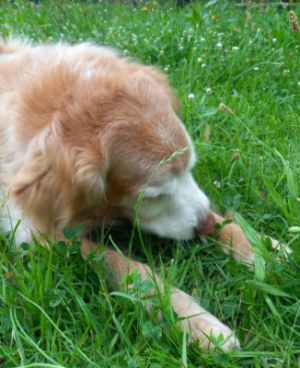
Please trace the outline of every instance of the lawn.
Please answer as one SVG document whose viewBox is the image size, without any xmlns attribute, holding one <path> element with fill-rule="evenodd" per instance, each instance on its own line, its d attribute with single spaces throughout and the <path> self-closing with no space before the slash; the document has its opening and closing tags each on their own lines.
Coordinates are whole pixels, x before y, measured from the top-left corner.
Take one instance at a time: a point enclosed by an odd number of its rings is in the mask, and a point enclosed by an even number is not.
<svg viewBox="0 0 300 368">
<path fill-rule="evenodd" d="M 118 294 L 103 269 L 103 258 L 91 257 L 96 273 L 82 260 L 75 230 L 69 233 L 68 245 L 48 239 L 49 250 L 35 242 L 35 254 L 27 243 L 20 246 L 28 251 L 20 252 L 12 247 L 11 235 L 3 231 L 0 237 L 0 367 L 146 367 L 153 368 L 184 367 L 240 367 L 251 368 L 300 367 L 300 252 L 298 248 L 300 229 L 299 169 L 300 105 L 300 34 L 294 34 L 288 22 L 288 10 L 277 7 L 242 9 L 229 2 L 198 3 L 176 11 L 171 3 L 146 2 L 134 8 L 132 4 L 105 5 L 104 1 L 97 3 L 62 1 L 51 1 L 36 3 L 3 0 L 0 4 L 1 34 L 6 38 L 9 34 L 27 36 L 34 43 L 64 41 L 72 43 L 87 41 L 116 48 L 120 53 L 144 64 L 155 66 L 168 76 L 182 103 L 181 118 L 193 139 L 199 160 L 193 174 L 218 212 L 235 211 L 247 219 L 246 232 L 250 233 L 250 226 L 260 234 L 267 234 L 290 245 L 294 252 L 287 258 L 270 250 L 265 269 L 252 272 L 245 266 L 219 253 L 211 240 L 205 245 L 198 240 L 178 243 L 139 233 L 128 225 L 108 231 L 100 228 L 96 234 L 101 248 L 114 247 L 128 254 L 128 247 L 137 259 L 149 263 L 156 272 L 160 272 L 166 285 L 172 284 L 193 295 L 201 304 L 235 331 L 243 347 L 242 351 L 224 354 L 218 349 L 206 354 L 192 344 L 187 346 L 185 342 L 188 337 L 176 325 L 176 317 L 170 305 L 169 296 L 157 294 L 152 312 L 148 314 L 141 304 L 146 301 L 145 286 L 136 282 L 136 289 L 130 296 L 121 290 Z M 219 108 L 221 103 L 229 107 L 234 114 Z M 156 317 L 159 311 L 164 315 L 160 323 Z"/>
</svg>

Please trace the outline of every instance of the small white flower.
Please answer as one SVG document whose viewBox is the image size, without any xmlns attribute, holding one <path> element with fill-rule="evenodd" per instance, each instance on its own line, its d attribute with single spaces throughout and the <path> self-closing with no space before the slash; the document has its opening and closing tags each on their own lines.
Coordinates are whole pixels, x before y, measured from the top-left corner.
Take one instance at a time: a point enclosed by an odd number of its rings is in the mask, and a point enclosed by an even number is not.
<svg viewBox="0 0 300 368">
<path fill-rule="evenodd" d="M 275 38 L 273 38 L 272 42 L 275 43 L 277 42 L 277 39 Z"/>
<path fill-rule="evenodd" d="M 251 39 L 249 42 L 249 44 L 250 46 L 253 42 Z"/>
<path fill-rule="evenodd" d="M 164 53 L 164 51 L 162 49 L 159 54 L 161 57 Z"/>
<path fill-rule="evenodd" d="M 165 66 L 164 71 L 169 71 L 169 69 L 170 68 L 166 67 Z"/>
<path fill-rule="evenodd" d="M 203 64 L 201 65 L 202 69 L 205 69 L 206 65 L 207 64 Z"/>
<path fill-rule="evenodd" d="M 218 181 L 214 181 L 213 185 L 214 184 L 217 188 L 220 188 L 220 183 Z"/>
<path fill-rule="evenodd" d="M 190 102 L 194 101 L 194 94 L 190 94 L 189 93 L 188 98 Z"/>
<path fill-rule="evenodd" d="M 129 52 L 128 50 L 124 50 L 124 56 L 126 56 L 130 53 Z"/>
<path fill-rule="evenodd" d="M 191 37 L 193 36 L 189 35 L 188 38 L 188 42 L 192 41 L 191 40 Z"/>
<path fill-rule="evenodd" d="M 222 38 L 221 37 L 225 34 L 223 33 L 218 33 L 218 37 Z"/>
<path fill-rule="evenodd" d="M 184 38 L 181 38 L 180 41 L 182 43 L 184 43 Z"/>
<path fill-rule="evenodd" d="M 255 68 L 252 70 L 257 71 L 260 69 L 258 67 L 253 67 Z"/>
<path fill-rule="evenodd" d="M 300 231 L 300 227 L 296 226 L 292 226 L 294 227 L 289 228 L 289 232 L 294 233 L 299 233 Z"/>
<path fill-rule="evenodd" d="M 207 88 L 206 91 L 207 94 L 212 94 L 212 89 L 211 88 Z"/>
<path fill-rule="evenodd" d="M 194 32 L 193 29 L 189 29 L 189 33 L 191 36 Z"/>
<path fill-rule="evenodd" d="M 300 82 L 298 82 L 298 86 L 300 89 Z"/>
<path fill-rule="evenodd" d="M 181 46 L 180 45 L 179 50 L 183 50 L 184 48 L 185 47 Z"/>
<path fill-rule="evenodd" d="M 216 49 L 221 50 L 223 46 L 222 43 L 217 43 L 216 45 Z"/>
<path fill-rule="evenodd" d="M 203 62 L 202 61 L 202 58 L 200 56 L 197 61 L 199 63 Z"/>
<path fill-rule="evenodd" d="M 105 9 L 104 12 L 107 12 L 107 9 Z"/>
<path fill-rule="evenodd" d="M 205 38 L 201 37 L 200 40 L 202 42 L 206 41 L 205 40 Z"/>
<path fill-rule="evenodd" d="M 234 53 L 238 52 L 239 48 L 240 47 L 234 46 L 232 48 L 232 52 Z"/>
<path fill-rule="evenodd" d="M 288 75 L 290 71 L 288 70 L 284 70 L 283 72 L 284 76 L 287 76 Z"/>
</svg>

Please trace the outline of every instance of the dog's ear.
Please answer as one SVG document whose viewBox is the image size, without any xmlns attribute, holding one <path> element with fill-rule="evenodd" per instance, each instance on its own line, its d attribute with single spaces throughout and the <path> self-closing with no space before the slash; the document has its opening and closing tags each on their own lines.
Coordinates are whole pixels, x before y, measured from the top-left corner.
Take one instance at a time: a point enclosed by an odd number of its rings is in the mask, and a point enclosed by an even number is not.
<svg viewBox="0 0 300 368">
<path fill-rule="evenodd" d="M 66 199 L 64 195 L 68 194 L 67 190 L 59 186 L 63 185 L 59 172 L 65 177 L 66 181 L 69 174 L 68 169 L 68 163 L 63 151 L 63 143 L 54 128 L 54 124 L 50 124 L 32 140 L 30 144 L 22 166 L 13 178 L 10 195 L 13 202 L 19 206 L 22 212 L 22 217 L 29 218 L 33 226 L 42 231 L 51 231 L 53 225 L 55 226 L 57 222 L 69 216 L 67 212 Z M 72 192 L 72 187 L 68 189 Z"/>
<path fill-rule="evenodd" d="M 46 233 L 51 232 L 53 227 L 60 229 L 66 226 L 70 226 L 81 220 L 87 210 L 103 197 L 104 188 L 101 171 L 93 164 L 93 160 L 89 155 L 94 154 L 83 148 L 66 145 L 66 138 L 56 124 L 52 123 L 47 127 L 32 140 L 23 165 L 14 177 L 11 187 L 11 197 L 13 202 L 20 206 L 23 216 L 31 221 L 33 226 Z"/>
</svg>

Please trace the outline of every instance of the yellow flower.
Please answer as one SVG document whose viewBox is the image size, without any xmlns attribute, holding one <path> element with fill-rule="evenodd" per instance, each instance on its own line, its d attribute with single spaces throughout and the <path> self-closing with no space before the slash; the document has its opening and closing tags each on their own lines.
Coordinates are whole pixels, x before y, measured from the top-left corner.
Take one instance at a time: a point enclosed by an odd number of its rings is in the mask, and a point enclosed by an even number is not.
<svg viewBox="0 0 300 368">
<path fill-rule="evenodd" d="M 157 1 L 154 1 L 153 3 L 154 5 L 158 5 Z"/>
<path fill-rule="evenodd" d="M 213 86 L 213 90 L 217 89 L 215 88 L 217 87 Z"/>
<path fill-rule="evenodd" d="M 237 27 L 234 27 L 233 30 L 236 31 L 237 31 Z"/>
<path fill-rule="evenodd" d="M 215 15 L 213 15 L 211 16 L 213 20 L 215 19 Z"/>
<path fill-rule="evenodd" d="M 141 10 L 145 12 L 147 12 L 147 10 L 148 10 L 146 6 L 141 9 Z"/>
</svg>

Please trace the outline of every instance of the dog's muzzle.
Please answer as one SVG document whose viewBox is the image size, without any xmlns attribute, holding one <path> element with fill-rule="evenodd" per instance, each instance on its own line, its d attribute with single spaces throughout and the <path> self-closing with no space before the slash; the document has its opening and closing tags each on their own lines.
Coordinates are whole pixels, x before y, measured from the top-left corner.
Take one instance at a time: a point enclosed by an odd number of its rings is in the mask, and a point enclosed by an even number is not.
<svg viewBox="0 0 300 368">
<path fill-rule="evenodd" d="M 196 235 L 209 236 L 213 237 L 215 235 L 216 231 L 215 226 L 216 222 L 214 217 L 212 213 L 210 213 L 205 223 L 198 227 L 200 228 L 196 229 Z"/>
</svg>

